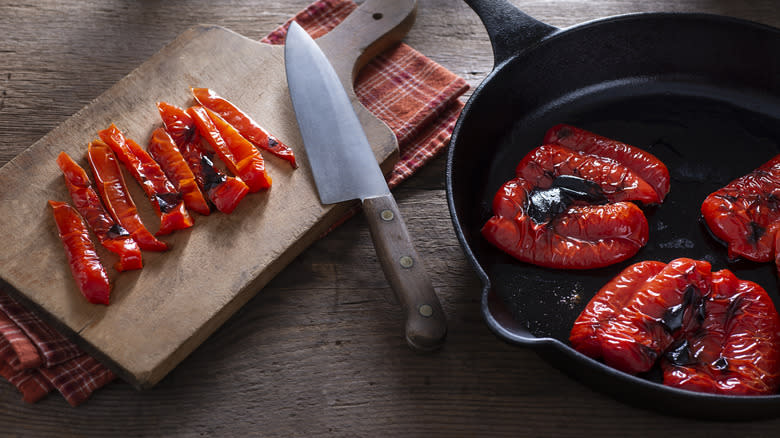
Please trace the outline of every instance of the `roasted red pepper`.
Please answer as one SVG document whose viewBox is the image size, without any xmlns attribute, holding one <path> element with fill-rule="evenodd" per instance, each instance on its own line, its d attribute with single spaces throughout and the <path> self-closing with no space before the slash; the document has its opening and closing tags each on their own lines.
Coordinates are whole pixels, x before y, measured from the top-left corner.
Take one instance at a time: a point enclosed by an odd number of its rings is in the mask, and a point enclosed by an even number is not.
<svg viewBox="0 0 780 438">
<path fill-rule="evenodd" d="M 554 145 L 543 145 L 530 152 L 518 165 L 516 169 L 516 175 L 532 183 L 533 187 L 547 188 L 555 178 L 561 175 L 572 175 L 598 184 L 609 202 L 630 201 L 637 201 L 647 204 L 661 203 L 655 190 L 642 178 L 623 164 L 608 157 L 574 151 L 565 147 Z"/>
<path fill-rule="evenodd" d="M 289 162 L 293 168 L 297 168 L 295 157 L 292 149 L 270 134 L 249 116 L 238 108 L 228 100 L 218 95 L 213 91 L 207 88 L 192 88 L 192 92 L 196 100 L 203 106 L 213 111 L 218 114 L 228 123 L 237 129 L 241 135 L 258 147 L 271 153 Z"/>
<path fill-rule="evenodd" d="M 710 264 L 689 259 L 677 259 L 664 266 L 657 272 L 656 262 L 643 262 L 638 266 L 629 267 L 617 278 L 602 288 L 576 320 L 569 339 L 576 350 L 592 352 L 597 350 L 596 343 L 600 346 L 600 356 L 606 364 L 622 371 L 634 374 L 648 371 L 685 328 L 696 322 L 696 317 L 705 299 L 710 294 L 711 282 Z M 612 302 L 611 306 L 602 305 L 607 301 Z"/>
<path fill-rule="evenodd" d="M 730 271 L 722 270 L 712 274 L 712 293 L 706 302 L 704 319 L 697 329 L 687 331 L 667 352 L 662 363 L 665 384 L 694 391 L 734 395 L 755 395 L 776 393 L 780 384 L 780 319 L 771 300 L 765 291 L 755 283 L 739 279 Z"/>
<path fill-rule="evenodd" d="M 101 263 L 89 236 L 89 232 L 82 218 L 74 208 L 67 204 L 50 200 L 49 203 L 52 208 L 59 235 L 64 247 L 74 279 L 75 279 L 82 294 L 90 303 L 108 305 L 111 287 L 107 273 Z"/>
<path fill-rule="evenodd" d="M 87 156 L 90 163 L 97 187 L 105 206 L 115 220 L 131 234 L 142 250 L 157 251 L 164 251 L 168 249 L 167 244 L 155 238 L 146 228 L 139 217 L 134 203 L 129 194 L 116 157 L 108 145 L 98 139 L 89 144 Z"/>
<path fill-rule="evenodd" d="M 87 173 L 64 152 L 60 152 L 56 162 L 62 171 L 73 202 L 76 208 L 105 248 L 119 256 L 119 260 L 114 266 L 117 271 L 124 271 L 142 268 L 142 260 L 141 251 L 137 243 L 127 231 L 112 218 L 108 214 L 102 206 L 99 196 L 92 187 Z"/>
<path fill-rule="evenodd" d="M 606 266 L 630 258 L 648 241 L 648 223 L 643 213 L 634 203 L 622 202 L 604 205 L 589 205 L 552 207 L 559 213 L 551 215 L 545 199 L 532 203 L 529 198 L 552 198 L 555 204 L 561 199 L 555 190 L 560 188 L 551 188 L 552 192 L 536 190 L 528 181 L 518 178 L 508 182 L 498 192 L 493 202 L 494 216 L 482 227 L 482 235 L 491 243 L 519 260 L 550 268 L 587 269 Z M 550 197 L 545 193 L 554 193 Z"/>
<path fill-rule="evenodd" d="M 183 109 L 160 101 L 158 108 L 166 130 L 174 140 L 188 165 L 193 172 L 200 188 L 219 211 L 228 214 L 232 212 L 249 191 L 247 185 L 239 179 L 227 176 L 214 165 L 211 159 L 200 147 L 201 138 L 197 131 L 194 120 Z"/>
<path fill-rule="evenodd" d="M 648 224 L 643 212 L 635 204 L 625 201 L 637 201 L 648 204 L 661 202 L 656 190 L 634 172 L 612 158 L 572 150 L 565 147 L 550 144 L 540 146 L 526 155 L 516 168 L 517 177 L 504 184 L 495 195 L 493 202 L 493 215 L 482 228 L 482 235 L 495 246 L 519 260 L 551 268 L 584 269 L 602 267 L 628 259 L 647 243 L 648 235 Z"/>
<path fill-rule="evenodd" d="M 670 177 L 667 167 L 655 156 L 639 148 L 595 134 L 591 132 L 569 125 L 559 124 L 548 130 L 544 138 L 544 144 L 557 144 L 573 150 L 613 159 L 631 170 L 653 187 L 657 194 L 659 203 L 663 201 L 670 188 Z"/>
<path fill-rule="evenodd" d="M 125 137 L 121 131 L 112 123 L 109 128 L 99 131 L 99 135 L 104 142 L 110 146 L 113 151 L 142 187 L 149 198 L 154 209 L 161 221 L 160 227 L 156 235 L 165 235 L 177 230 L 191 227 L 193 222 L 184 205 L 182 195 L 168 179 L 160 167 L 149 154 L 131 139 Z"/>
<path fill-rule="evenodd" d="M 747 175 L 738 178 L 719 190 L 709 195 L 704 201 L 701 207 L 701 213 L 710 231 L 719 239 L 727 244 L 729 258 L 736 259 L 742 257 L 752 261 L 765 262 L 773 260 L 779 249 L 775 244 L 780 226 L 780 154 Z"/>
<path fill-rule="evenodd" d="M 708 262 L 677 258 L 668 264 L 652 261 L 642 262 L 628 267 L 596 294 L 576 320 L 570 335 L 570 341 L 573 347 L 587 356 L 603 360 L 608 365 L 631 374 L 646 372 L 659 362 L 663 371 L 665 384 L 690 390 L 726 394 L 764 394 L 776 392 L 780 384 L 780 318 L 766 292 L 754 283 L 737 279 L 728 269 L 712 273 Z"/>
<path fill-rule="evenodd" d="M 612 344 L 603 337 L 605 327 L 612 323 L 619 313 L 634 297 L 636 292 L 650 279 L 659 273 L 667 264 L 651 260 L 634 264 L 625 269 L 602 288 L 592 299 L 576 320 L 570 334 L 570 342 L 575 349 L 590 357 L 601 358 L 609 355 L 603 348 L 604 343 L 609 349 Z"/>
<path fill-rule="evenodd" d="M 183 196 L 183 200 L 187 208 L 203 215 L 210 215 L 210 208 L 199 188 L 192 171 L 187 164 L 178 148 L 169 134 L 162 128 L 158 128 L 153 131 L 148 148 L 150 154 L 161 167 L 169 179 Z"/>
<path fill-rule="evenodd" d="M 207 108 L 196 106 L 188 109 L 188 113 L 194 120 L 199 133 L 211 146 L 230 171 L 244 181 L 252 192 L 265 190 L 271 187 L 271 179 L 266 172 L 263 159 L 259 151 L 234 128 L 217 114 Z"/>
</svg>

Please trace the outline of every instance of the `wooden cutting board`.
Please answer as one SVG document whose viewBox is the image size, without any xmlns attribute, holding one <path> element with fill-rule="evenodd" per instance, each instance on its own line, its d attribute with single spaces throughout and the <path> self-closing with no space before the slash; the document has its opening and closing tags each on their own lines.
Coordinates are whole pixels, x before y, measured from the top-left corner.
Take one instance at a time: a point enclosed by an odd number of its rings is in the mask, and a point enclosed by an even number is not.
<svg viewBox="0 0 780 438">
<path fill-rule="evenodd" d="M 262 44 L 217 26 L 198 26 L 187 31 L 99 97 L 0 169 L 0 286 L 32 307 L 137 388 L 149 388 L 158 382 L 291 261 L 345 213 L 352 203 L 323 206 L 318 198 L 289 97 L 283 62 L 283 47 Z M 274 185 L 268 192 L 249 194 L 232 214 L 193 215 L 195 226 L 162 238 L 172 246 L 166 253 L 144 252 L 144 269 L 119 274 L 112 267 L 117 257 L 98 246 L 98 250 L 114 285 L 110 306 L 92 305 L 83 300 L 72 277 L 47 200 L 71 201 L 55 159 L 59 151 L 65 151 L 86 168 L 86 145 L 112 122 L 140 144 L 146 144 L 153 129 L 161 125 L 155 104 L 161 100 L 184 107 L 192 104 L 189 87 L 208 87 L 234 102 L 295 151 L 300 167 L 294 171 L 285 161 L 263 154 Z M 414 20 L 415 0 L 369 0 L 356 10 L 338 27 L 318 41 L 334 65 L 349 94 L 383 169 L 387 172 L 397 159 L 397 143 L 391 131 L 362 106 L 352 92 L 353 75 L 363 63 L 403 37 Z M 153 233 L 160 225 L 140 187 L 126 172 L 125 177 L 145 224 Z"/>
</svg>

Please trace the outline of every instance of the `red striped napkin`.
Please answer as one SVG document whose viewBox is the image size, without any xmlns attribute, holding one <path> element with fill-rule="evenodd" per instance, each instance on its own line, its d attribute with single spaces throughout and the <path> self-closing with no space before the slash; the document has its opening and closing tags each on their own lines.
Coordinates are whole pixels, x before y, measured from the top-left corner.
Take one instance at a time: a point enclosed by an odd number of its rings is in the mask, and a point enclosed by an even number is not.
<svg viewBox="0 0 780 438">
<path fill-rule="evenodd" d="M 400 159 L 388 179 L 389 186 L 394 187 L 410 176 L 445 148 L 463 105 L 458 99 L 468 87 L 465 81 L 405 44 L 399 44 L 376 57 L 360 73 L 356 81 L 355 90 L 362 103 L 393 130 L 398 139 L 400 150 Z M 116 375 L 0 290 L 0 374 L 21 392 L 23 401 L 36 402 L 56 388 L 72 406 L 76 406 L 88 399 L 93 392 L 115 379 Z M 282 44 L 289 22 L 295 20 L 315 38 L 329 32 L 358 6 L 352 0 L 318 0 L 261 41 L 272 44 Z"/>
</svg>

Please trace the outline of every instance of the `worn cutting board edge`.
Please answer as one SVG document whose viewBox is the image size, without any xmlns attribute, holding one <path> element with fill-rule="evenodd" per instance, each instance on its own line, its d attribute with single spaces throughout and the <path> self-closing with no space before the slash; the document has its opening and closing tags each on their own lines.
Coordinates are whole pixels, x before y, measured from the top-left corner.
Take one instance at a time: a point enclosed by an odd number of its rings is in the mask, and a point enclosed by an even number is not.
<svg viewBox="0 0 780 438">
<path fill-rule="evenodd" d="M 44 317 L 67 334 L 76 335 L 74 339 L 87 351 L 105 362 L 122 378 L 138 388 L 147 388 L 153 386 L 182 360 L 291 261 L 313 242 L 351 207 L 352 203 L 324 206 L 317 201 L 316 219 L 281 252 L 263 267 L 257 275 L 251 275 L 234 294 L 227 297 L 217 310 L 201 321 L 200 325 L 175 347 L 161 353 L 154 361 L 128 364 L 125 357 L 117 357 L 114 351 L 106 351 L 105 337 L 93 338 L 86 336 L 95 325 L 100 325 L 106 311 L 89 308 L 87 313 L 92 315 L 76 324 L 64 317 L 61 308 L 54 308 L 41 301 L 41 296 L 27 293 L 27 285 L 16 276 L 7 275 L 6 267 L 0 267 L 0 282 L 25 303 L 39 310 Z M 78 146 L 52 147 L 52 143 L 65 144 L 61 142 L 64 131 L 82 129 L 86 126 L 106 126 L 112 116 L 106 115 L 101 118 L 96 115 L 98 109 L 105 110 L 104 103 L 110 107 L 123 97 L 121 90 L 130 82 L 145 79 L 148 73 L 165 65 L 170 66 L 170 55 L 185 46 L 188 42 L 204 35 L 217 33 L 240 44 L 270 47 L 248 39 L 217 26 L 196 26 L 180 36 L 114 86 L 0 169 L 0 191 L 0 199 L 5 207 L 0 206 L 0 211 L 5 213 L 0 218 L 7 229 L 9 215 L 15 208 L 37 197 L 15 196 L 17 188 L 24 192 L 25 186 L 40 199 L 46 198 L 69 199 L 53 159 L 61 148 L 71 153 L 86 145 L 86 140 Z M 360 105 L 349 86 L 351 97 L 384 170 L 388 171 L 398 158 L 397 144 L 391 131 Z M 353 38 L 346 44 L 339 42 L 338 30 L 345 24 L 350 31 L 366 27 L 354 25 L 360 21 L 353 20 L 350 24 L 351 17 L 322 40 L 321 44 L 331 57 L 338 56 L 338 44 L 350 47 L 358 52 L 341 56 L 341 65 L 350 65 L 345 60 L 353 59 L 353 66 L 361 64 L 361 55 L 376 49 L 377 45 L 361 45 L 361 38 Z M 357 11 L 363 10 L 363 18 L 376 14 L 370 8 L 378 9 L 386 17 L 402 14 L 402 18 L 392 31 L 382 35 L 382 46 L 399 40 L 411 24 L 409 17 L 413 19 L 414 1 L 411 10 L 387 11 L 387 6 L 378 1 L 364 3 Z M 73 296 L 74 285 L 71 277 L 62 275 L 64 256 L 58 242 L 59 247 L 49 248 L 57 261 L 54 267 L 59 273 L 59 279 L 65 283 L 69 301 L 80 299 Z M 37 168 L 35 163 L 52 163 L 42 184 L 34 177 L 25 181 L 30 184 L 20 184 L 19 172 Z M 291 123 L 297 133 L 278 136 L 293 147 L 300 156 L 302 150 L 294 119 Z M 300 168 L 293 173 L 294 177 L 305 174 L 306 183 L 311 195 L 315 192 L 306 161 L 303 155 Z M 351 84 L 356 66 L 347 71 L 343 68 L 338 72 L 343 82 Z M 147 272 L 155 261 L 162 260 L 163 255 L 144 253 Z M 38 222 L 46 222 L 51 216 L 42 204 L 34 209 L 39 216 L 46 216 Z M 198 217 L 193 231 L 179 232 L 192 235 L 199 232 L 198 222 L 210 221 L 216 215 L 212 215 L 207 218 Z M 56 238 L 53 221 L 46 224 L 50 244 L 52 235 Z M 156 125 L 143 120 L 134 125 L 146 124 L 145 133 L 149 133 Z M 270 159 L 269 168 L 278 172 L 283 165 Z M 273 195 L 263 195 L 253 194 L 248 197 L 266 196 L 260 203 L 266 205 Z M 234 221 L 239 220 L 236 215 L 244 206 L 246 199 L 228 220 Z M 17 218 L 10 221 L 12 229 L 24 222 Z M 144 202 L 141 197 L 135 196 L 140 211 Z M 282 47 L 278 47 L 274 58 L 281 59 Z M 98 118 L 100 122 L 84 123 L 92 117 Z M 83 307 L 83 303 L 66 303 Z M 6 266 L 7 256 L 3 261 L 0 266 Z M 174 250 L 182 239 L 178 237 L 178 242 L 174 244 Z M 20 233 L 22 238 L 30 233 Z M 109 309 L 117 307 L 116 301 Z M 145 354 L 142 350 L 134 354 Z M 231 93 L 223 92 L 229 98 Z M 275 134 L 273 127 L 267 126 Z M 251 108 L 247 107 L 248 112 L 252 113 Z M 14 254 L 24 253 L 18 250 Z M 334 62 L 338 69 L 339 62 Z M 138 139 L 143 137 L 132 135 Z"/>
</svg>

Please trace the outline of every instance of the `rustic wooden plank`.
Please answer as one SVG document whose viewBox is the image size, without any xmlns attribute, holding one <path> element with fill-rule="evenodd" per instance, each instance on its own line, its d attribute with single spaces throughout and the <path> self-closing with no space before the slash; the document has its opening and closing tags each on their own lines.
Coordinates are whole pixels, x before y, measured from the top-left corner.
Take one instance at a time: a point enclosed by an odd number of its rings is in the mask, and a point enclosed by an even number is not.
<svg viewBox="0 0 780 438">
<path fill-rule="evenodd" d="M 398 334 L 402 321 L 378 266 L 365 222 L 359 215 L 304 252 L 152 391 L 139 392 L 120 382 L 109 385 L 81 407 L 74 410 L 55 394 L 35 405 L 23 404 L 11 386 L 0 382 L 0 419 L 3 433 L 10 436 L 238 436 L 246 434 L 268 436 L 539 436 L 584 437 L 664 436 L 672 432 L 689 437 L 776 436 L 780 420 L 743 423 L 693 421 L 636 409 L 601 395 L 559 373 L 528 350 L 518 349 L 497 340 L 484 325 L 479 310 L 479 285 L 453 236 L 443 191 L 443 157 L 400 186 L 395 194 L 420 253 L 426 260 L 448 316 L 450 331 L 445 349 L 429 357 L 409 352 Z M 257 39 L 309 2 L 304 0 L 122 2 L 118 0 L 52 1 L 23 2 L 11 0 L 0 4 L 0 96 L 6 90 L 6 105 L 0 104 L 0 163 L 4 163 L 83 106 L 192 24 L 202 21 L 223 25 Z M 406 41 L 476 85 L 490 69 L 491 58 L 488 40 L 476 16 L 457 0 L 421 0 L 416 24 Z M 678 10 L 722 13 L 780 26 L 776 1 L 651 0 L 647 1 L 593 0 L 516 0 L 526 12 L 556 26 L 567 26 L 604 16 L 639 11 Z"/>
</svg>

